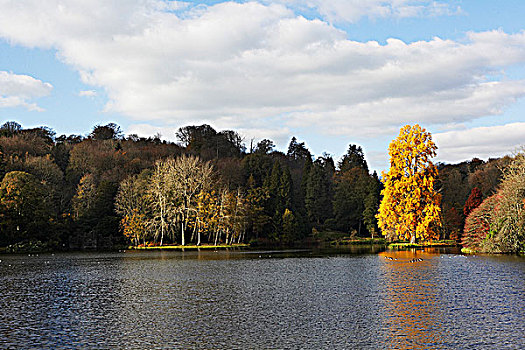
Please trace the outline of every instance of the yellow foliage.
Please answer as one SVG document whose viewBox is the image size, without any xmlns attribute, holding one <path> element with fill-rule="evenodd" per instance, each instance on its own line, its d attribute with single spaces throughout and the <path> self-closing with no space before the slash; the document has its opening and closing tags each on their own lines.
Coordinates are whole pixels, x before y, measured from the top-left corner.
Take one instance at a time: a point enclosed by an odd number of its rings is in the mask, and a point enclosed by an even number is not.
<svg viewBox="0 0 525 350">
<path fill-rule="evenodd" d="M 122 218 L 121 222 L 121 226 L 123 231 L 124 236 L 125 236 L 132 240 L 135 246 L 139 244 L 141 239 L 143 239 L 146 233 L 144 217 L 143 215 L 139 214 L 135 208 L 131 215 L 126 215 Z"/>
<path fill-rule="evenodd" d="M 393 239 L 413 240 L 417 239 L 421 241 L 438 238 L 437 227 L 441 226 L 440 217 L 440 195 L 435 192 L 434 183 L 438 171 L 430 159 L 436 155 L 437 146 L 433 143 L 431 134 L 417 124 L 413 126 L 408 125 L 402 128 L 398 137 L 392 141 L 389 147 L 390 162 L 391 166 L 387 173 L 382 172 L 382 180 L 385 186 L 382 192 L 383 198 L 377 216 L 379 226 L 386 237 Z"/>
</svg>

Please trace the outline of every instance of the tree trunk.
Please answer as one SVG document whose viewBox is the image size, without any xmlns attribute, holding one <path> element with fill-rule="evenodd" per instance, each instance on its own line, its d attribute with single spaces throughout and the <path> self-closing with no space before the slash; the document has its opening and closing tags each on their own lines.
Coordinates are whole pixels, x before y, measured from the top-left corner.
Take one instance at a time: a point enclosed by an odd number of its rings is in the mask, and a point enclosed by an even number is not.
<svg viewBox="0 0 525 350">
<path fill-rule="evenodd" d="M 161 238 L 160 245 L 161 247 L 163 243 L 164 229 L 164 219 L 162 215 L 162 212 L 161 215 Z"/>
<path fill-rule="evenodd" d="M 415 244 L 416 242 L 416 237 L 415 233 L 412 233 L 410 241 L 410 244 Z"/>
<path fill-rule="evenodd" d="M 201 244 L 201 237 L 200 226 L 198 230 L 197 228 L 197 246 L 200 246 Z M 196 224 L 197 226 L 197 222 L 196 220 Z"/>
<path fill-rule="evenodd" d="M 182 246 L 186 245 L 185 244 L 185 239 L 184 224 L 184 218 L 181 223 L 181 230 L 182 242 Z"/>
</svg>

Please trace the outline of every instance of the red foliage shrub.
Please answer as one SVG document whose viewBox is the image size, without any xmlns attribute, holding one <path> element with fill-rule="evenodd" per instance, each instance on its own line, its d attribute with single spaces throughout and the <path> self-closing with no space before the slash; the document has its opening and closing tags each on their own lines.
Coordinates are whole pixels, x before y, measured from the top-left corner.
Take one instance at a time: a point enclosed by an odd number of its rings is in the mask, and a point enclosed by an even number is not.
<svg viewBox="0 0 525 350">
<path fill-rule="evenodd" d="M 502 196 L 498 193 L 491 196 L 486 199 L 476 208 L 471 211 L 469 216 L 466 218 L 462 242 L 463 246 L 477 251 L 482 250 L 482 246 L 485 239 L 490 232 L 492 219 L 498 209 L 498 204 Z"/>
<path fill-rule="evenodd" d="M 481 204 L 483 200 L 483 196 L 481 191 L 478 187 L 474 187 L 471 192 L 466 202 L 465 203 L 463 210 L 465 217 L 468 217 L 469 214 Z"/>
</svg>

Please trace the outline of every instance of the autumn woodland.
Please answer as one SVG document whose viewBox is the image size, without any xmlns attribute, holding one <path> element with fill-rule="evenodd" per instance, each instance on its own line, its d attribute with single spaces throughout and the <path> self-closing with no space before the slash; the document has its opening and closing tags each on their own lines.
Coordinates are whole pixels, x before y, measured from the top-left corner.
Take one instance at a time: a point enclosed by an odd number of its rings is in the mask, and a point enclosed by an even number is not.
<svg viewBox="0 0 525 350">
<path fill-rule="evenodd" d="M 389 146 L 390 168 L 380 175 L 369 170 L 363 148 L 349 143 L 347 153 L 336 159 L 326 154 L 314 158 L 303 141 L 292 138 L 286 153 L 276 150 L 273 141 L 265 138 L 257 143 L 247 141 L 234 130 L 218 131 L 207 125 L 181 127 L 176 134 L 178 142 L 168 142 L 156 137 L 145 138 L 134 135 L 123 135 L 117 124 L 98 125 L 87 135 L 57 135 L 48 127 L 25 129 L 15 122 L 7 122 L 0 127 L 0 246 L 10 251 L 29 249 L 114 249 L 127 246 L 142 247 L 173 245 L 210 245 L 246 243 L 255 246 L 298 246 L 317 243 L 326 231 L 353 238 L 384 237 L 389 241 L 419 242 L 448 239 L 454 240 L 472 252 L 523 252 L 525 240 L 525 156 L 523 152 L 486 161 L 475 158 L 458 164 L 436 164 L 431 161 L 438 151 L 430 133 L 418 125 L 403 127 Z"/>
</svg>

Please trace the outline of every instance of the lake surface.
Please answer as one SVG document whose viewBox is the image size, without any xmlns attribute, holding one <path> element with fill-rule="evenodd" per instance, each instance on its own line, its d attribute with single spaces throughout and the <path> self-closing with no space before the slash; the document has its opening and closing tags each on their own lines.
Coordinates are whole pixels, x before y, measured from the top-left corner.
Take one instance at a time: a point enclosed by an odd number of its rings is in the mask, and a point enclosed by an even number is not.
<svg viewBox="0 0 525 350">
<path fill-rule="evenodd" d="M 433 251 L 364 253 L 365 247 L 356 252 L 260 251 L 226 251 L 87 253 L 30 256 L 26 255 L 0 255 L 0 349 L 167 349 L 171 348 L 224 349 L 525 349 L 525 259 L 511 256 L 469 256 Z M 423 261 L 410 262 L 415 256 Z"/>
</svg>

